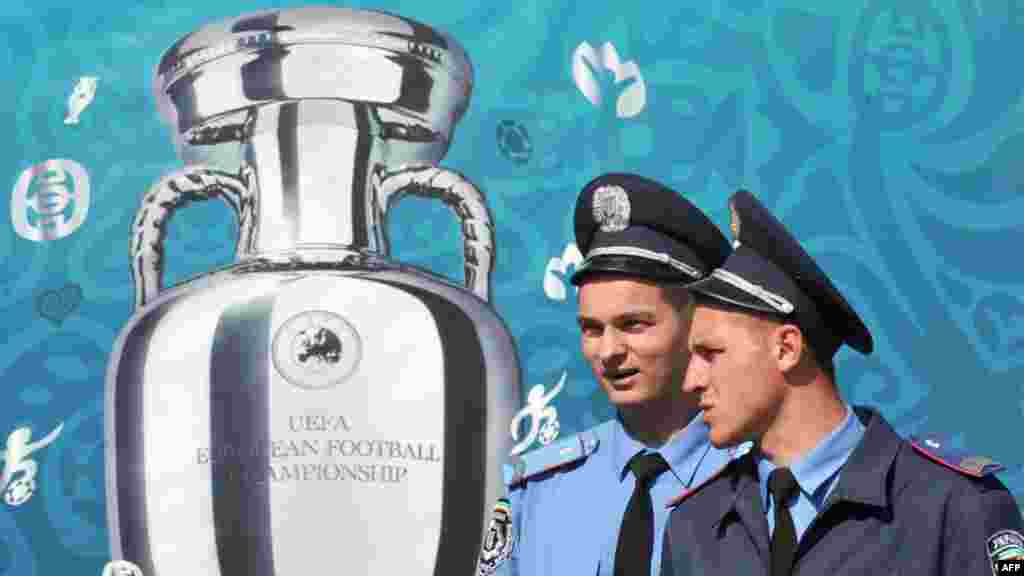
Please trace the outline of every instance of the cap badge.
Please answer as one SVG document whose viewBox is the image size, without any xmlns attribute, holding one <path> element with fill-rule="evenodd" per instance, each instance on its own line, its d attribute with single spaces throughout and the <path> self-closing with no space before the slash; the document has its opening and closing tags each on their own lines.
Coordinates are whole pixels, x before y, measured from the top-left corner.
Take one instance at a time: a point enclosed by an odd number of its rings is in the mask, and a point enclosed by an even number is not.
<svg viewBox="0 0 1024 576">
<path fill-rule="evenodd" d="M 739 238 L 741 221 L 737 210 L 736 209 L 734 201 L 730 200 L 729 204 L 730 214 L 730 229 L 734 237 L 732 244 L 734 249 L 740 248 L 740 242 Z"/>
<path fill-rule="evenodd" d="M 731 231 L 734 237 L 738 239 L 740 232 L 740 219 L 737 211 L 735 207 L 734 203 L 730 202 L 730 213 L 731 217 L 730 226 Z"/>
<path fill-rule="evenodd" d="M 629 225 L 629 219 L 631 207 L 627 193 L 622 187 L 613 185 L 605 185 L 596 189 L 594 194 L 592 207 L 594 220 L 600 225 L 600 230 L 604 232 L 617 232 L 626 229 Z"/>
</svg>

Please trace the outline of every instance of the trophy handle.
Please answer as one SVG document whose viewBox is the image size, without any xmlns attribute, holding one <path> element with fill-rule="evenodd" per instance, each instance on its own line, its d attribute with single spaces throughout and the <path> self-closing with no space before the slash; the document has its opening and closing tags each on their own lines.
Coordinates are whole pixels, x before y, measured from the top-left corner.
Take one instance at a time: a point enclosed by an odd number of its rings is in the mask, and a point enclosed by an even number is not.
<svg viewBox="0 0 1024 576">
<path fill-rule="evenodd" d="M 162 288 L 163 266 L 163 244 L 169 219 L 176 210 L 192 202 L 203 201 L 218 197 L 225 201 L 234 211 L 238 221 L 239 233 L 236 244 L 236 254 L 240 254 L 251 245 L 255 210 L 255 197 L 248 185 L 248 169 L 243 169 L 241 177 L 202 166 L 190 166 L 169 174 L 152 186 L 146 194 L 133 222 L 129 249 L 135 292 L 135 306 L 137 310 L 158 295 Z"/>
<path fill-rule="evenodd" d="M 374 174 L 374 184 L 379 204 L 383 208 L 385 217 L 390 207 L 403 197 L 410 194 L 426 198 L 439 199 L 453 209 L 460 221 L 464 239 L 465 285 L 484 301 L 490 301 L 491 276 L 494 260 L 494 230 L 490 213 L 483 194 L 475 185 L 459 173 L 431 165 L 425 164 L 404 166 L 391 171 L 379 170 Z"/>
</svg>

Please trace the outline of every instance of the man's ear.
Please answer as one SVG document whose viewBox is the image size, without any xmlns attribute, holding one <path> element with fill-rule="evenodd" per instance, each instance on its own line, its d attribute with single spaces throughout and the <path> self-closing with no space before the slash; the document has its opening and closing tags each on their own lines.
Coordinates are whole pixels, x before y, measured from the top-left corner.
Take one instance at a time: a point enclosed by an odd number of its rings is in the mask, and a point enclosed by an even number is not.
<svg viewBox="0 0 1024 576">
<path fill-rule="evenodd" d="M 799 328 L 793 324 L 786 323 L 778 326 L 773 332 L 773 354 L 781 373 L 788 373 L 799 365 L 806 350 L 805 340 Z"/>
</svg>

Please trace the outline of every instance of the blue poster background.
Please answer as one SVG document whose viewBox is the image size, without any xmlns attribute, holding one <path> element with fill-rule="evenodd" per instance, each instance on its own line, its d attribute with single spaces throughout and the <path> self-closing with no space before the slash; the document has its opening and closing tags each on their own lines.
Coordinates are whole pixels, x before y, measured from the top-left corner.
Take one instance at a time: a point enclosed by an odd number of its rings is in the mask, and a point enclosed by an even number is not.
<svg viewBox="0 0 1024 576">
<path fill-rule="evenodd" d="M 550 264 L 572 241 L 572 210 L 579 188 L 602 171 L 632 171 L 669 183 L 727 228 L 726 198 L 740 186 L 752 190 L 796 233 L 858 309 L 875 334 L 876 351 L 868 358 L 843 350 L 837 363 L 839 385 L 851 402 L 875 404 L 903 434 L 930 431 L 946 435 L 955 446 L 1004 463 L 1000 477 L 1024 504 L 1024 272 L 1019 253 L 1024 242 L 1024 103 L 1017 55 L 1024 53 L 1024 4 L 1008 0 L 902 0 L 824 3 L 810 0 L 719 0 L 685 3 L 593 3 L 541 0 L 495 3 L 381 0 L 344 5 L 393 11 L 449 32 L 464 45 L 476 67 L 476 89 L 444 164 L 465 174 L 486 193 L 496 222 L 497 256 L 493 302 L 515 336 L 523 371 L 523 394 L 538 384 L 549 390 L 566 373 L 565 386 L 553 400 L 563 437 L 610 417 L 610 410 L 580 355 L 573 289 Z M 17 507 L 0 501 L 0 575 L 99 574 L 109 557 L 104 500 L 103 391 L 107 356 L 133 305 L 127 233 L 143 191 L 178 166 L 169 132 L 158 118 L 151 90 L 153 66 L 176 39 L 211 21 L 261 9 L 304 3 L 183 0 L 97 3 L 14 0 L 0 6 L 0 134 L 0 180 L 5 204 L 24 170 L 47 159 L 66 158 L 82 164 L 90 176 L 91 198 L 86 222 L 67 238 L 41 242 L 25 240 L 5 221 L 0 230 L 0 439 L 26 425 L 37 439 L 64 423 L 58 439 L 32 456 L 39 465 L 35 496 Z M 395 259 L 462 280 L 462 245 L 456 220 L 442 204 L 408 198 L 392 213 L 389 229 Z M 167 242 L 168 282 L 179 282 L 232 261 L 236 228 L 229 210 L 217 202 L 186 207 L 171 222 Z M 573 56 L 584 41 L 597 50 L 611 42 L 623 62 L 636 62 L 640 76 L 617 84 L 611 73 L 593 75 L 602 98 L 594 105 L 573 78 Z M 82 76 L 98 77 L 95 97 L 76 124 L 64 124 L 69 93 Z M 622 118 L 615 110 L 621 98 L 635 98 L 641 77 L 645 94 L 639 114 Z"/>
</svg>

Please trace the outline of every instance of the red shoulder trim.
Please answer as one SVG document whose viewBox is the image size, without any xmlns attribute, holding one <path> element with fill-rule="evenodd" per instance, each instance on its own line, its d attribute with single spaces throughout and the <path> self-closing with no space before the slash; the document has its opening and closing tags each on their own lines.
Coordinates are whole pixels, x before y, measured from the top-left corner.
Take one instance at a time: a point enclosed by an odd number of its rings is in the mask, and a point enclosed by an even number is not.
<svg viewBox="0 0 1024 576">
<path fill-rule="evenodd" d="M 687 489 L 680 494 L 667 501 L 666 508 L 675 508 L 692 495 L 709 484 L 723 473 L 730 465 L 733 461 L 728 462 L 712 474 L 702 482 L 695 486 Z"/>
<path fill-rule="evenodd" d="M 961 457 L 955 454 L 950 456 L 957 458 L 957 463 L 952 462 L 952 458 L 945 458 L 941 452 L 931 450 L 926 446 L 922 445 L 916 438 L 909 442 L 914 450 L 928 459 L 947 468 L 975 478 L 981 478 L 1003 469 L 1001 465 L 989 458 L 981 456 L 973 456 Z"/>
</svg>

